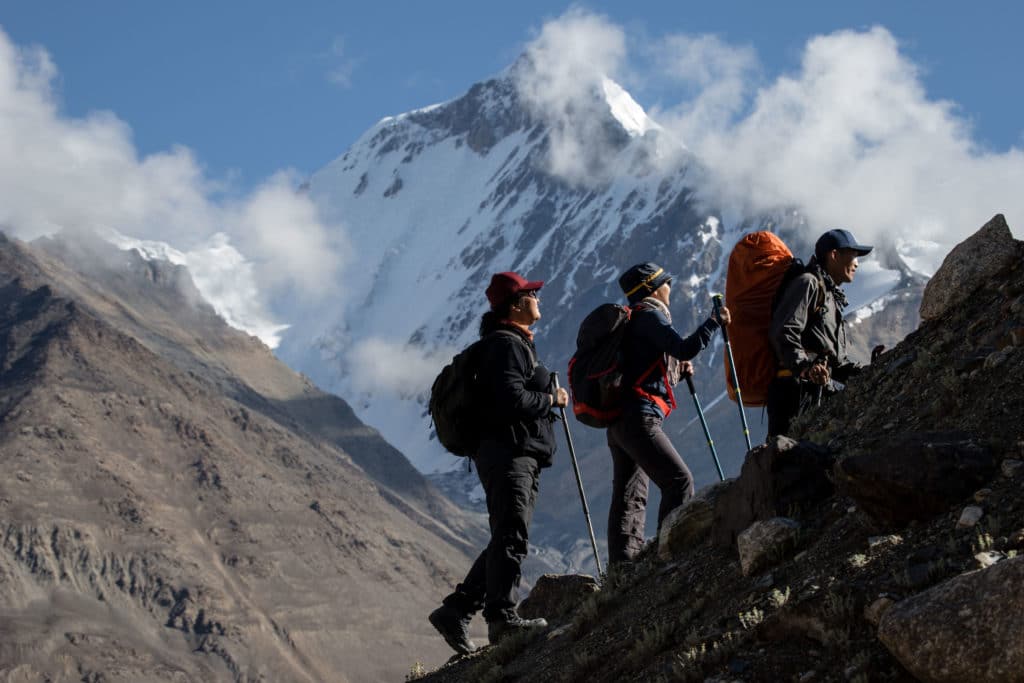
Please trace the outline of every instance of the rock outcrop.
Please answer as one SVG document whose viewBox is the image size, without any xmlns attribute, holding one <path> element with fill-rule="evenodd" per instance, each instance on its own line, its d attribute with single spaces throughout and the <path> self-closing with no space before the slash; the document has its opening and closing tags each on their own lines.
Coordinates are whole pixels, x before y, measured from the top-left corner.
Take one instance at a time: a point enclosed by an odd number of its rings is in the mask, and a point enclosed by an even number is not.
<svg viewBox="0 0 1024 683">
<path fill-rule="evenodd" d="M 738 478 L 716 498 L 713 524 L 711 533 L 714 543 L 725 546 L 733 546 L 739 533 L 748 528 L 753 522 L 781 516 L 798 517 L 802 511 L 810 508 L 833 493 L 833 486 L 827 475 L 834 458 L 828 448 L 806 441 L 798 442 L 783 436 L 772 438 L 768 444 L 756 446 L 747 455 Z"/>
<path fill-rule="evenodd" d="M 735 484 L 733 480 L 727 480 L 700 490 L 690 501 L 674 510 L 663 520 L 659 535 L 658 552 L 661 559 L 668 559 L 705 538 L 710 531 L 713 523 L 716 500 Z"/>
<path fill-rule="evenodd" d="M 950 307 L 961 301 L 974 290 L 971 284 L 990 280 L 1013 260 L 1017 251 L 1016 242 L 1002 214 L 997 214 L 975 234 L 957 246 L 947 255 L 942 264 L 926 285 L 920 308 L 920 315 L 924 320 L 938 318 Z"/>
<path fill-rule="evenodd" d="M 1024 587 L 1024 557 L 1017 557 L 978 571 L 967 573 L 897 603 L 886 611 L 879 625 L 878 638 L 916 678 L 927 683 L 997 682 L 1008 683 L 1019 681 L 1024 673 Z"/>
<path fill-rule="evenodd" d="M 914 520 L 928 519 L 944 511 L 951 505 L 962 500 L 978 489 L 996 473 L 997 463 L 994 454 L 977 439 L 961 432 L 941 433 L 911 433 L 902 435 L 885 448 L 839 460 L 834 467 L 836 484 L 841 493 L 850 497 L 868 514 L 883 525 L 897 527 Z"/>
<path fill-rule="evenodd" d="M 529 619 L 541 617 L 547 619 L 550 624 L 558 623 L 577 609 L 586 599 L 599 590 L 599 584 L 593 576 L 579 574 L 559 575 L 548 574 L 540 577 L 534 585 L 528 597 L 518 606 L 518 611 L 521 616 Z"/>
<path fill-rule="evenodd" d="M 780 560 L 795 544 L 800 527 L 799 523 L 791 519 L 780 517 L 756 522 L 737 536 L 737 547 L 742 573 L 746 575 L 751 575 Z"/>
</svg>

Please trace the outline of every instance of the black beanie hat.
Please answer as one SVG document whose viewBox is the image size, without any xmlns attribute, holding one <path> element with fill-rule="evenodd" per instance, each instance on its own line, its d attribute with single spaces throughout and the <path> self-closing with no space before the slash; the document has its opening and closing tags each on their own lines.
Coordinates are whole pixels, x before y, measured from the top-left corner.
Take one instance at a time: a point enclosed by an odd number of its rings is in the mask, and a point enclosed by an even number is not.
<svg viewBox="0 0 1024 683">
<path fill-rule="evenodd" d="M 619 285 L 630 303 L 636 303 L 656 290 L 664 284 L 672 280 L 672 276 L 659 266 L 651 261 L 630 267 L 619 279 Z"/>
</svg>

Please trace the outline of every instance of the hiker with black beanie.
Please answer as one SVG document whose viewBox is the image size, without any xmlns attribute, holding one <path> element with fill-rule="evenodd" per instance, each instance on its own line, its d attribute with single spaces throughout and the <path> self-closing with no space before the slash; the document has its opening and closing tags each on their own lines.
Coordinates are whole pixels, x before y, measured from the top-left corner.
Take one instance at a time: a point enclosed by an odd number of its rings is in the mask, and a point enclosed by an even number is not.
<svg viewBox="0 0 1024 683">
<path fill-rule="evenodd" d="M 631 561 L 643 546 L 649 480 L 653 480 L 661 492 L 658 522 L 659 527 L 669 512 L 692 497 L 694 488 L 691 472 L 662 429 L 662 423 L 676 406 L 672 387 L 681 379 L 694 373 L 690 360 L 706 347 L 721 324 L 728 324 L 731 316 L 727 308 L 720 308 L 720 320 L 710 316 L 690 337 L 683 338 L 672 326 L 669 308 L 672 277 L 655 263 L 644 263 L 632 267 L 620 277 L 619 283 L 633 311 L 621 345 L 623 384 L 626 388 L 622 416 L 607 428 L 607 439 L 613 462 L 613 487 L 608 522 L 609 565 Z"/>
<path fill-rule="evenodd" d="M 476 362 L 479 397 L 482 408 L 481 443 L 473 458 L 486 498 L 491 538 L 461 583 L 428 618 L 454 650 L 463 655 L 476 649 L 467 632 L 473 615 L 481 609 L 488 624 L 488 640 L 493 644 L 511 634 L 548 626 L 544 619 L 523 619 L 517 615 L 517 589 L 521 576 L 521 565 L 528 552 L 528 532 L 537 498 L 540 469 L 550 467 L 555 449 L 552 408 L 568 405 L 567 390 L 550 386 L 550 371 L 537 362 L 531 326 L 541 318 L 539 294 L 544 281 L 529 281 L 514 272 L 495 273 L 485 293 L 491 309 L 483 315 L 480 325 L 481 345 Z"/>
<path fill-rule="evenodd" d="M 800 413 L 803 406 L 833 394 L 850 378 L 861 371 L 861 367 L 849 360 L 843 310 L 848 301 L 840 286 L 853 281 L 859 263 L 857 258 L 871 253 L 872 247 L 859 244 L 850 232 L 842 229 L 834 229 L 826 232 L 817 240 L 813 257 L 802 274 L 792 280 L 781 293 L 772 315 L 770 339 L 779 370 L 767 389 L 768 437 L 787 433 L 792 419 Z"/>
</svg>

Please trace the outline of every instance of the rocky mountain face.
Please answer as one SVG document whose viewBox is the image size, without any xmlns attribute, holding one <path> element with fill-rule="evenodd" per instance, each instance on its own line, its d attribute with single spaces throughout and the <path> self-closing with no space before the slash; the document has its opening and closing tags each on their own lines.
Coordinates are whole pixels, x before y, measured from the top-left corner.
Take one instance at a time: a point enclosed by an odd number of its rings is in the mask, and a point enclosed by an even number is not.
<svg viewBox="0 0 1024 683">
<path fill-rule="evenodd" d="M 186 270 L 86 239 L 56 239 L 27 244 L 0 236 L 0 457 L 5 475 L 0 482 L 0 677 L 7 681 L 380 680 L 402 674 L 395 651 L 415 651 L 428 660 L 442 661 L 444 649 L 423 617 L 462 572 L 483 538 L 481 521 L 451 504 L 375 431 L 358 420 L 349 406 L 283 365 L 259 341 L 226 326 L 199 297 Z"/>
<path fill-rule="evenodd" d="M 1019 681 L 1024 665 L 1024 595 L 1019 588 L 1024 569 L 1024 244 L 1013 238 L 1002 216 L 998 216 L 950 254 L 929 285 L 920 309 L 926 320 L 837 396 L 800 417 L 790 438 L 780 437 L 749 452 L 737 477 L 703 490 L 690 504 L 676 510 L 636 564 L 611 570 L 600 586 L 579 577 L 544 577 L 519 610 L 529 616 L 546 615 L 552 624 L 546 632 L 484 649 L 433 672 L 416 670 L 423 681 L 927 681 Z"/>
<path fill-rule="evenodd" d="M 698 159 L 650 119 L 619 85 L 607 80 L 555 122 L 532 102 L 521 85 L 529 63 L 521 61 L 500 77 L 473 86 L 463 97 L 441 105 L 382 120 L 343 155 L 311 178 L 307 191 L 328 219 L 345 225 L 353 259 L 338 288 L 344 296 L 336 310 L 292 327 L 277 353 L 290 364 L 350 401 L 361 418 L 372 424 L 454 498 L 471 505 L 480 498 L 475 479 L 432 438 L 426 404 L 431 379 L 455 351 L 473 341 L 486 302 L 483 292 L 492 273 L 510 269 L 545 281 L 537 340 L 541 359 L 564 376 L 581 319 L 600 303 L 623 300 L 616 278 L 631 265 L 653 259 L 675 275 L 672 309 L 674 325 L 686 335 L 711 313 L 711 293 L 723 291 L 728 251 L 742 233 L 758 229 L 776 229 L 805 260 L 820 229 L 792 210 L 754 216 L 715 203 Z M 854 336 L 862 359 L 874 344 L 900 338 L 917 324 L 917 304 L 923 284 L 892 254 L 891 262 L 865 267 L 851 296 L 852 310 L 861 309 Z M 564 445 L 553 470 L 545 473 L 532 541 L 557 551 L 551 562 L 577 567 L 589 555 L 576 488 Z M 726 471 L 736 472 L 746 451 L 736 407 L 721 399 L 725 388 L 721 338 L 697 362 L 697 385 Z M 572 423 L 586 487 L 596 513 L 598 537 L 603 539 L 611 476 L 603 432 Z M 686 389 L 679 395 L 680 411 L 665 426 L 702 485 L 718 478 Z M 580 136 L 573 174 L 555 167 L 565 136 Z M 748 412 L 755 442 L 764 438 L 765 425 L 756 409 Z"/>
</svg>

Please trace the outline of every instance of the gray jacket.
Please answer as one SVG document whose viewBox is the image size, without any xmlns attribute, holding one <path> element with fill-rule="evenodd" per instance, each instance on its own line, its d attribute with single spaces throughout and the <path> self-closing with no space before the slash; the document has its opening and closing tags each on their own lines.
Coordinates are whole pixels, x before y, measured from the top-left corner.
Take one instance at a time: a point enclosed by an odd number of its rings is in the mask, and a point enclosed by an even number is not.
<svg viewBox="0 0 1024 683">
<path fill-rule="evenodd" d="M 773 314 L 770 333 L 770 341 L 780 367 L 792 371 L 796 375 L 822 355 L 828 354 L 830 368 L 833 372 L 838 369 L 854 369 L 847 356 L 847 341 L 842 309 L 845 299 L 840 291 L 838 295 L 842 300 L 842 305 L 837 301 L 837 288 L 827 274 L 822 273 L 819 268 L 813 267 L 789 283 L 782 295 Z"/>
</svg>

